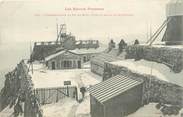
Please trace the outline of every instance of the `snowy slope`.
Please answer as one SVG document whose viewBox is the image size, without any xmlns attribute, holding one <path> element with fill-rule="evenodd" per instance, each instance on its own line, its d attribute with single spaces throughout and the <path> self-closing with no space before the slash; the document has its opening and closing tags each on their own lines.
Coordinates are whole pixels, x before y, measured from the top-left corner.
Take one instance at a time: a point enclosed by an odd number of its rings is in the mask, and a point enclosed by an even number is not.
<svg viewBox="0 0 183 117">
<path fill-rule="evenodd" d="M 42 106 L 43 111 L 44 113 L 43 112 L 44 117 L 90 117 L 90 99 L 89 94 L 87 94 L 83 102 L 79 103 L 74 100 L 75 99 L 67 98 L 65 99 L 60 101 L 57 103 L 53 104 L 49 104 Z"/>
<path fill-rule="evenodd" d="M 72 99 L 68 98 L 65 99 L 57 103 L 53 104 L 49 104 L 42 106 L 43 111 L 44 113 L 43 112 L 44 117 L 90 117 L 90 105 L 89 100 L 90 100 L 89 96 L 87 96 L 82 103 L 79 103 Z"/>
<path fill-rule="evenodd" d="M 2 111 L 0 113 L 0 117 L 11 117 L 14 111 L 13 108 L 9 109 L 11 108 L 7 107 Z"/>
<path fill-rule="evenodd" d="M 157 103 L 151 103 L 147 105 L 146 105 L 143 107 L 139 109 L 134 113 L 127 116 L 128 117 L 181 117 L 181 115 L 180 115 L 182 111 L 182 109 L 178 115 L 172 115 L 170 116 L 166 115 L 166 116 L 162 114 L 163 113 L 159 110 L 155 108 L 157 107 L 155 107 Z"/>
<path fill-rule="evenodd" d="M 69 117 L 73 116 L 71 115 L 73 112 L 73 110 L 78 104 L 74 99 L 66 98 L 65 99 L 60 101 L 60 102 L 53 104 L 49 104 L 42 106 L 43 111 L 44 113 L 43 112 L 44 117 Z"/>
<path fill-rule="evenodd" d="M 133 59 L 127 59 L 127 60 L 111 62 L 113 64 L 118 66 L 122 66 L 127 68 L 133 71 L 134 72 L 141 74 L 146 74 L 150 75 L 151 74 L 156 77 L 160 79 L 161 80 L 163 80 L 171 83 L 176 84 L 183 87 L 183 71 L 182 71 L 179 73 L 174 73 L 170 68 L 163 64 L 149 61 L 145 60 L 134 61 Z"/>
<path fill-rule="evenodd" d="M 0 112 L 0 117 L 14 117 L 13 113 L 14 111 L 14 107 L 10 108 L 8 107 L 10 106 L 7 107 Z M 23 113 L 22 115 L 17 116 L 19 117 L 23 117 Z"/>
<path fill-rule="evenodd" d="M 76 113 L 76 117 L 90 117 L 90 98 L 89 93 L 85 98 L 83 102 L 80 104 L 78 106 Z"/>
</svg>

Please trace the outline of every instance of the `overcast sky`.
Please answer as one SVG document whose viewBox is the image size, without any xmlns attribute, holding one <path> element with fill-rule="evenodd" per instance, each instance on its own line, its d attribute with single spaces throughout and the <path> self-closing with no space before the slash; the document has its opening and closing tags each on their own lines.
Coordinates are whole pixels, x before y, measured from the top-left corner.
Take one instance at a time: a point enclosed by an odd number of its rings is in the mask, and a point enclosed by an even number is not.
<svg viewBox="0 0 183 117">
<path fill-rule="evenodd" d="M 165 10 L 165 6 L 168 0 L 0 0 L 0 43 L 7 43 L 11 42 L 13 43 L 18 42 L 43 41 L 52 40 L 52 41 L 56 40 L 56 23 L 60 24 L 65 23 L 67 24 L 67 31 L 72 33 L 78 39 L 98 39 L 103 42 L 107 42 L 109 38 L 114 38 L 114 40 L 118 40 L 122 38 L 126 39 L 127 41 L 131 41 L 137 38 L 141 40 L 147 40 L 147 31 L 151 23 L 153 33 L 158 27 L 166 19 Z M 125 14 L 121 16 L 59 16 L 62 14 L 69 14 L 71 13 L 78 14 L 82 13 L 89 14 Z M 95 8 L 104 8 L 104 11 L 65 11 L 65 8 L 74 8 L 89 8 L 87 7 Z M 56 15 L 54 16 L 48 16 L 48 14 Z"/>
</svg>

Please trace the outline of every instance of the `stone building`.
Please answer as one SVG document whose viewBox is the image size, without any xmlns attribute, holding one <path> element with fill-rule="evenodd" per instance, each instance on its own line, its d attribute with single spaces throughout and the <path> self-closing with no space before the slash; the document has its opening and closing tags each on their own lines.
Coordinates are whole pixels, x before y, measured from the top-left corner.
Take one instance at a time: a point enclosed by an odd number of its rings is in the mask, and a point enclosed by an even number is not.
<svg viewBox="0 0 183 117">
<path fill-rule="evenodd" d="M 45 58 L 46 65 L 48 68 L 49 69 L 68 69 L 83 68 L 83 63 L 89 62 L 91 58 L 92 58 L 98 55 L 106 49 L 101 47 L 100 47 L 98 48 L 82 49 L 66 50 L 61 50 L 61 51 L 51 55 Z"/>
<path fill-rule="evenodd" d="M 106 51 L 95 57 L 91 59 L 91 71 L 96 74 L 102 76 L 103 76 L 104 70 L 104 63 L 106 62 L 110 62 L 119 60 L 123 60 L 125 56 L 125 53 L 120 53 L 122 54 L 118 55 L 119 51 L 118 53 L 118 49 L 113 49 L 109 52 L 106 52 Z"/>
<path fill-rule="evenodd" d="M 55 54 L 49 56 L 45 58 L 46 65 L 48 68 L 49 69 L 55 70 L 56 69 L 71 69 L 78 68 L 82 68 L 82 58 L 80 56 L 70 52 L 71 51 L 64 50 L 62 51 L 61 51 Z"/>
</svg>

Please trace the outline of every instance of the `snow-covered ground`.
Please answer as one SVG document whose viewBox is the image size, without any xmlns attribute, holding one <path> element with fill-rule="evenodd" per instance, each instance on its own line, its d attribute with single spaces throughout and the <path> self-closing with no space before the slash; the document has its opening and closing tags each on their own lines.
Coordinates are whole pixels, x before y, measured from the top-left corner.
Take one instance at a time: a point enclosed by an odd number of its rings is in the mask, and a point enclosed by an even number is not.
<svg viewBox="0 0 183 117">
<path fill-rule="evenodd" d="M 44 117 L 90 117 L 90 99 L 89 95 L 87 95 L 84 100 L 83 102 L 79 103 L 75 100 L 74 99 L 66 98 L 65 99 L 60 101 L 60 102 L 53 104 L 49 104 L 42 106 L 43 111 L 44 113 L 43 112 Z"/>
<path fill-rule="evenodd" d="M 85 69 L 74 69 L 56 70 L 48 70 L 44 65 L 40 64 L 34 64 L 33 67 L 34 65 L 33 70 L 34 68 L 33 74 L 30 70 L 29 74 L 31 75 L 35 90 L 37 88 L 50 88 L 63 87 L 64 85 L 64 81 L 71 81 L 71 86 L 76 86 L 78 90 L 78 98 L 80 99 L 82 97 L 80 92 L 80 88 L 84 86 L 84 87 L 88 87 L 88 86 L 96 84 L 102 81 L 102 78 L 99 76 L 91 72 L 89 68 Z"/>
<path fill-rule="evenodd" d="M 43 112 L 44 110 L 44 117 L 91 117 L 90 112 L 90 98 L 88 94 L 87 94 L 83 102 L 81 103 L 76 102 L 75 100 L 69 99 L 65 99 L 55 104 L 50 104 L 48 105 L 42 106 Z M 178 115 L 173 115 L 169 116 L 167 115 L 163 115 L 162 112 L 155 107 L 157 103 L 151 103 L 149 104 L 144 106 L 139 109 L 135 112 L 127 116 L 128 117 L 181 117 L 181 112 L 182 114 L 183 110 L 180 111 Z"/>
<path fill-rule="evenodd" d="M 14 112 L 13 108 L 9 109 L 11 108 L 7 107 L 5 109 L 0 112 L 0 117 L 11 117 L 13 112 Z"/>
<path fill-rule="evenodd" d="M 161 80 L 162 80 L 172 83 L 176 84 L 183 87 L 183 70 L 179 73 L 174 73 L 170 68 L 163 64 L 155 62 L 152 62 L 145 60 L 134 61 L 134 59 L 127 59 L 127 60 L 111 62 L 112 64 L 125 67 L 133 71 L 134 72 L 141 74 L 148 74 L 148 75 L 150 74 L 160 79 Z"/>
<path fill-rule="evenodd" d="M 8 105 L 7 107 L 0 112 L 0 117 L 14 117 L 13 113 L 14 111 L 14 107 L 10 108 L 9 107 Z M 23 117 L 23 113 L 22 115 L 17 116 L 19 117 Z"/>
<path fill-rule="evenodd" d="M 90 69 L 91 67 L 90 61 L 83 64 L 83 69 Z"/>
<path fill-rule="evenodd" d="M 31 71 L 29 74 L 33 77 L 32 78 L 35 88 L 59 87 L 63 86 L 63 81 L 67 80 L 71 80 L 72 85 L 79 87 L 85 86 L 85 87 L 99 83 L 102 79 L 102 78 L 97 75 L 93 74 L 90 70 L 91 69 L 81 69 L 59 70 L 48 70 L 43 66 L 40 64 L 35 64 L 34 67 L 34 71 L 32 75 Z M 150 62 L 145 60 L 135 61 L 131 59 L 130 59 L 128 60 L 127 60 L 111 62 L 113 64 L 126 67 L 135 72 L 142 74 L 151 74 L 162 80 L 163 80 L 177 84 L 181 86 L 183 86 L 183 81 L 182 77 L 183 75 L 183 71 L 179 73 L 173 73 L 166 65 L 154 62 Z M 57 103 L 50 104 L 44 105 L 41 108 L 43 109 L 43 113 L 44 117 L 90 117 L 90 98 L 89 93 L 87 93 L 84 99 L 81 103 L 77 102 L 75 99 L 67 98 L 61 100 Z M 132 114 L 128 115 L 128 117 L 181 117 L 180 114 L 176 116 L 164 116 L 160 110 L 156 109 L 155 105 L 157 104 L 155 103 L 151 103 L 142 107 Z M 10 116 L 13 111 L 12 109 L 7 108 L 0 113 L 0 117 L 6 117 Z"/>
<path fill-rule="evenodd" d="M 135 112 L 135 113 L 128 115 L 128 117 L 181 117 L 181 115 L 180 115 L 182 111 L 183 110 L 180 111 L 178 115 L 172 115 L 170 116 L 166 115 L 166 116 L 162 114 L 163 113 L 159 110 L 155 108 L 157 107 L 155 107 L 157 103 L 151 103 L 147 105 L 146 105 L 143 107 L 142 107 Z"/>
<path fill-rule="evenodd" d="M 33 75 L 30 70 L 29 74 L 32 76 L 32 80 L 34 84 L 34 88 L 42 88 L 55 87 L 59 87 L 64 86 L 63 82 L 70 79 L 72 86 L 76 86 L 79 88 L 78 89 L 83 86 L 86 87 L 96 84 L 102 81 L 102 78 L 99 76 L 92 73 L 89 68 L 90 68 L 90 64 L 89 62 L 85 64 L 85 69 L 77 69 L 57 70 L 50 70 L 46 69 L 43 65 L 39 64 L 35 64 L 33 68 L 34 68 L 34 70 Z M 86 93 L 84 100 L 80 103 L 75 100 L 76 99 L 66 98 L 62 100 L 61 100 L 57 103 L 50 104 L 44 105 L 41 107 L 43 110 L 44 117 L 90 117 L 90 98 L 89 93 Z M 81 97 L 81 93 L 79 93 L 78 97 Z"/>
<path fill-rule="evenodd" d="M 73 82 L 75 82 L 78 87 L 82 87 L 83 86 L 87 87 L 98 83 L 103 79 L 97 75 L 93 74 L 90 70 L 91 69 L 73 69 L 71 70 L 54 70 L 56 71 L 47 70 L 45 71 L 48 76 L 35 77 L 34 75 L 36 75 L 36 71 L 33 75 L 32 74 L 34 83 L 38 83 L 35 86 L 37 85 L 37 89 L 39 85 L 44 86 L 52 86 L 50 87 L 57 86 L 61 86 L 64 84 L 56 83 L 66 79 L 65 78 L 69 79 Z M 86 93 L 86 95 L 84 99 L 81 103 L 77 102 L 75 99 L 65 98 L 64 100 L 60 100 L 60 102 L 52 104 L 44 105 L 42 106 L 44 117 L 90 117 L 90 98 L 89 93 Z M 55 76 L 56 81 L 50 81 L 50 77 L 53 78 L 51 77 Z M 37 70 L 38 74 L 42 74 L 42 72 L 38 71 Z M 79 94 L 79 97 L 81 97 L 81 94 Z M 44 80 L 41 79 L 43 78 Z M 43 74 L 45 74 L 44 72 Z"/>
<path fill-rule="evenodd" d="M 53 104 L 49 104 L 42 106 L 43 112 L 44 117 L 75 117 L 71 115 L 75 113 L 74 112 L 75 108 L 78 106 L 78 102 L 77 104 L 76 100 L 68 98 L 64 98 L 66 99 L 60 101 L 57 103 Z"/>
<path fill-rule="evenodd" d="M 85 97 L 84 101 L 80 104 L 79 104 L 77 109 L 76 112 L 76 117 L 90 117 L 90 97 L 88 93 Z"/>
<path fill-rule="evenodd" d="M 77 86 L 78 87 L 92 85 L 98 83 L 102 80 L 99 76 L 96 75 L 91 72 L 90 73 L 90 69 L 76 69 L 58 70 L 48 70 L 40 67 L 40 69 L 34 70 L 33 75 L 31 72 L 29 73 L 32 77 L 32 80 L 34 84 L 34 88 L 43 88 L 56 87 L 60 87 L 64 86 L 64 81 L 71 81 L 71 85 L 73 86 Z"/>
<path fill-rule="evenodd" d="M 31 71 L 28 73 L 31 75 L 33 83 L 34 83 L 34 88 L 42 88 L 55 87 L 59 87 L 64 86 L 63 82 L 67 80 L 70 80 L 72 85 L 78 87 L 78 89 L 83 86 L 86 87 L 96 84 L 102 81 L 102 78 L 99 76 L 94 74 L 89 70 L 91 69 L 77 69 L 57 70 L 50 70 L 46 69 L 44 65 L 38 63 L 33 65 L 33 75 Z M 43 110 L 44 117 L 90 117 L 90 98 L 88 93 L 86 93 L 84 100 L 80 103 L 75 100 L 76 99 L 66 98 L 62 100 L 61 100 L 57 103 L 50 104 L 44 105 L 41 107 Z M 11 109 L 10 110 L 7 106 L 1 113 L 0 111 L 0 117 L 11 117 L 13 112 L 13 108 Z M 79 94 L 78 97 L 81 97 L 81 94 Z"/>
<path fill-rule="evenodd" d="M 170 48 L 171 49 L 172 48 L 183 49 L 183 45 L 165 45 L 165 43 L 163 43 L 157 42 L 159 43 L 155 43 L 151 46 L 153 47 L 160 48 L 166 47 L 164 48 Z M 150 46 L 147 44 L 141 44 L 139 45 Z"/>
</svg>

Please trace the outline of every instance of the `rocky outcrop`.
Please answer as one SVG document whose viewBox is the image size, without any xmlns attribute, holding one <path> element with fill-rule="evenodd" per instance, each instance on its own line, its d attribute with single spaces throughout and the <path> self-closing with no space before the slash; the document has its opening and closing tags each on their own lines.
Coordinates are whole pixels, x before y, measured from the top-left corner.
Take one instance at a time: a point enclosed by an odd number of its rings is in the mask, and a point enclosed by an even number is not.
<svg viewBox="0 0 183 117">
<path fill-rule="evenodd" d="M 2 110 L 8 106 L 11 108 L 14 108 L 14 113 L 12 113 L 16 116 L 23 113 L 24 117 L 42 117 L 42 111 L 40 108 L 38 100 L 34 94 L 33 85 L 30 75 L 28 74 L 28 70 L 27 66 L 24 62 L 23 59 L 17 66 L 14 70 L 5 75 L 6 79 L 4 88 L 1 91 L 0 96 L 0 100 L 1 110 Z"/>
</svg>

